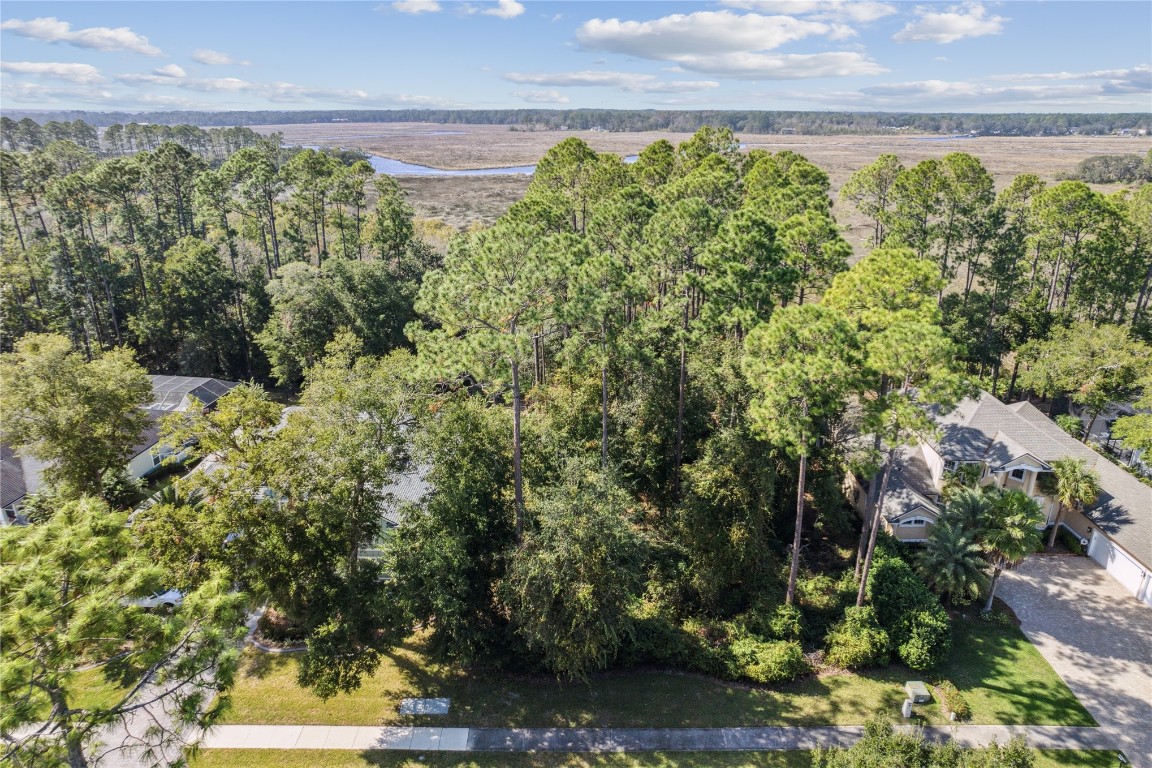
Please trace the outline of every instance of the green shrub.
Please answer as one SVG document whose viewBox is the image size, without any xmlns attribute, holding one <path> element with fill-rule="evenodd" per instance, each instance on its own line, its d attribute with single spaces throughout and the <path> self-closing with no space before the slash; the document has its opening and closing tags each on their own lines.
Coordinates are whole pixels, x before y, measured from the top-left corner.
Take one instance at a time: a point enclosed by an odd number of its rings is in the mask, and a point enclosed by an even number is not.
<svg viewBox="0 0 1152 768">
<path fill-rule="evenodd" d="M 1058 529 L 1057 536 L 1062 544 L 1072 553 L 1083 557 L 1086 553 L 1084 548 L 1080 542 L 1080 536 L 1069 530 L 1068 528 L 1062 526 Z"/>
<path fill-rule="evenodd" d="M 126 471 L 109 469 L 103 473 L 101 480 L 101 495 L 113 509 L 130 509 L 141 499 L 143 484 L 140 479 L 130 476 Z"/>
<path fill-rule="evenodd" d="M 770 635 L 778 640 L 793 641 L 800 641 L 803 630 L 802 614 L 796 606 L 780 605 L 775 610 L 769 622 Z"/>
<path fill-rule="evenodd" d="M 827 575 L 819 575 L 799 580 L 797 586 L 797 599 L 802 615 L 802 627 L 806 641 L 815 645 L 822 645 L 829 629 L 842 618 L 844 609 L 853 603 L 856 595 L 856 587 L 852 572 L 846 572 L 838 581 Z"/>
<path fill-rule="evenodd" d="M 729 655 L 724 637 L 716 638 L 713 627 L 694 621 L 685 622 L 683 626 L 679 625 L 653 605 L 645 603 L 633 616 L 633 635 L 631 643 L 622 650 L 621 659 L 627 665 L 649 664 L 655 666 L 694 671 L 716 676 L 726 676 L 729 669 Z"/>
<path fill-rule="evenodd" d="M 733 642 L 730 648 L 732 667 L 730 671 L 732 677 L 743 678 L 759 683 L 773 683 L 790 681 L 809 670 L 798 641 L 779 641 L 763 642 L 751 636 L 745 636 Z"/>
<path fill-rule="evenodd" d="M 908 640 L 905 616 L 920 611 L 928 611 L 939 607 L 939 599 L 906 561 L 892 557 L 884 557 L 874 561 L 869 573 L 867 592 L 870 604 L 874 607 L 879 624 L 890 634 L 897 645 L 902 644 Z"/>
<path fill-rule="evenodd" d="M 952 639 L 951 628 L 947 613 L 940 607 L 930 611 L 919 611 L 905 616 L 907 640 L 898 646 L 898 655 L 903 663 L 914 670 L 922 671 L 936 667 L 947 659 L 952 647 Z"/>
<path fill-rule="evenodd" d="M 943 680 L 936 686 L 939 699 L 943 706 L 944 710 L 956 720 L 968 720 L 971 715 L 971 708 L 967 699 L 951 681 Z"/>
<path fill-rule="evenodd" d="M 858 607 L 853 606 L 846 609 L 844 619 L 829 632 L 825 659 L 829 664 L 846 669 L 853 669 L 870 666 L 879 666 L 887 663 L 889 658 L 889 635 L 879 626 L 874 609 L 870 606 Z"/>
<path fill-rule="evenodd" d="M 1068 414 L 1060 414 L 1055 417 L 1056 424 L 1063 430 L 1076 439 L 1082 439 L 1084 426 L 1082 420 L 1078 417 Z"/>
</svg>

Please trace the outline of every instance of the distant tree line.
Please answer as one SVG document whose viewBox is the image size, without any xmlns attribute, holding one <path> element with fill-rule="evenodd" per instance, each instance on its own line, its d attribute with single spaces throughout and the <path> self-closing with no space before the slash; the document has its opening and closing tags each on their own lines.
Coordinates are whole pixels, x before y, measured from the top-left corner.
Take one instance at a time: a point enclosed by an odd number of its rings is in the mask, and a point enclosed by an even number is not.
<svg viewBox="0 0 1152 768">
<path fill-rule="evenodd" d="M 900 131 L 947 134 L 974 132 L 993 135 L 1045 136 L 1070 134 L 1104 135 L 1123 130 L 1152 129 L 1152 118 L 1146 113 L 1121 113 L 1099 114 L 1071 113 L 1048 114 L 1028 113 L 996 114 L 799 111 L 641 110 L 584 109 L 560 110 L 530 109 L 446 110 L 410 109 L 402 110 L 346 110 L 210 112 L 176 111 L 141 113 L 70 110 L 34 112 L 6 111 L 12 119 L 28 118 L 38 121 L 70 122 L 80 119 L 99 127 L 136 122 L 164 125 L 189 124 L 202 126 L 284 124 L 339 121 L 358 122 L 423 122 L 447 124 L 486 124 L 581 130 L 598 127 L 613 131 L 665 131 L 692 132 L 704 126 L 725 127 L 738 132 L 775 134 L 788 133 L 811 135 L 858 134 L 884 134 Z"/>
<path fill-rule="evenodd" d="M 1076 168 L 1067 178 L 1097 184 L 1147 182 L 1152 180 L 1152 149 L 1146 155 L 1132 154 L 1116 154 L 1092 156 L 1081 161 Z"/>
<path fill-rule="evenodd" d="M 56 141 L 70 141 L 87 151 L 100 156 L 119 157 L 156 149 L 166 142 L 174 143 L 210 162 L 219 163 L 241 149 L 256 146 L 268 140 L 263 136 L 243 126 L 202 128 L 184 123 L 174 125 L 130 122 L 126 124 L 115 123 L 105 126 L 103 131 L 85 120 L 77 119 L 70 122 L 48 121 L 42 124 L 26 117 L 18 121 L 3 115 L 0 119 L 0 145 L 4 150 L 28 152 L 43 149 Z"/>
</svg>

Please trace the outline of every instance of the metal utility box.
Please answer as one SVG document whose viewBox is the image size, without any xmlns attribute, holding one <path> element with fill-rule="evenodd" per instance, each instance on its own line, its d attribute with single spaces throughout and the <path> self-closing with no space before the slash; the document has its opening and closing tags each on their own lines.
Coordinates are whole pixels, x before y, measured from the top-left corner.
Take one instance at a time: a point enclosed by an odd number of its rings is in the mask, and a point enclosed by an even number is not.
<svg viewBox="0 0 1152 768">
<path fill-rule="evenodd" d="M 909 700 L 916 704 L 922 704 L 932 702 L 932 697 L 925 683 L 921 681 L 908 681 L 905 685 L 905 690 Z"/>
</svg>

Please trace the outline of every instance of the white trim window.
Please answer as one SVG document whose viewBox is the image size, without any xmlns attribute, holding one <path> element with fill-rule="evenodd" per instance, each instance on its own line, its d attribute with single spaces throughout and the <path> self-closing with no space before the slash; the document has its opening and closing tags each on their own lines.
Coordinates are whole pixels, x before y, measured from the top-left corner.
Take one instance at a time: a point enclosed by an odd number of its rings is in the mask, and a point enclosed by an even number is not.
<svg viewBox="0 0 1152 768">
<path fill-rule="evenodd" d="M 1026 470 L 1023 468 L 1015 468 L 1011 470 L 1010 475 L 1012 479 L 1019 480 L 1024 480 Z"/>
<path fill-rule="evenodd" d="M 921 517 L 917 517 L 899 522 L 899 527 L 924 527 L 928 525 L 930 521 Z"/>
</svg>

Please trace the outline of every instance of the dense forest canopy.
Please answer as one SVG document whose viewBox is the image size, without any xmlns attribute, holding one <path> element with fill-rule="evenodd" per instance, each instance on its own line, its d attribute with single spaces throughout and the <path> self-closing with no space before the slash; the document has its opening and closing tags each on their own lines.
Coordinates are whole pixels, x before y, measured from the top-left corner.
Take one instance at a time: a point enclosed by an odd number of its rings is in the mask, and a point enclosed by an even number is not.
<svg viewBox="0 0 1152 768">
<path fill-rule="evenodd" d="M 656 140 L 632 164 L 568 137 L 542 157 L 525 195 L 492 227 L 459 232 L 442 252 L 429 244 L 395 180 L 317 150 L 290 151 L 241 129 L 140 130 L 115 146 L 72 121 L 41 137 L 15 121 L 3 162 L 2 376 L 23 385 L 6 390 L 3 427 L 23 451 L 64 458 L 77 447 L 59 423 L 100 422 L 107 446 L 36 499 L 38 517 L 62 529 L 90 530 L 118 500 L 104 477 L 124 450 L 116 430 L 148 396 L 143 370 L 246 380 L 210 410 L 168 420 L 165 439 L 219 462 L 220 471 L 195 473 L 134 516 L 132 537 L 104 526 L 102 535 L 191 595 L 204 627 L 236 621 L 221 584 L 272 605 L 283 635 L 307 645 L 299 680 L 324 697 L 352 689 L 417 625 L 435 652 L 449 660 L 581 678 L 610 666 L 655 665 L 764 684 L 793 680 L 818 662 L 849 669 L 898 661 L 918 671 L 935 669 L 951 651 L 950 607 L 992 597 L 1000 571 L 1037 547 L 1040 505 L 1020 491 L 981 490 L 960 472 L 948 482 L 945 513 L 918 555 L 882 535 L 877 512 L 905 448 L 933 430 L 928 407 L 945 410 L 981 386 L 1009 400 L 1023 392 L 1076 402 L 1093 417 L 1152 389 L 1152 184 L 1105 195 L 1076 180 L 1050 184 L 1024 173 L 998 192 L 978 157 L 958 152 L 910 166 L 887 154 L 857 170 L 833 202 L 827 173 L 796 152 L 743 151 L 730 128 L 707 126 L 679 145 Z M 430 490 L 399 508 L 400 525 L 386 531 L 381 511 L 393 482 L 419 471 Z M 835 214 L 852 205 L 872 224 L 869 251 L 854 265 Z M 18 672 L 66 699 L 72 659 L 36 659 Z M 850 473 L 868 482 L 869 514 L 861 527 L 842 490 Z M 109 570 L 92 598 L 143 586 Z M 262 384 L 277 384 L 299 407 L 286 414 Z M 15 538 L 11 569 L 32 568 Z M 26 599 L 53 622 L 41 590 Z M 115 380 L 120 398 L 99 396 Z"/>
<path fill-rule="evenodd" d="M 693 132 L 704 126 L 726 127 L 738 132 L 771 134 L 786 133 L 817 135 L 844 134 L 881 134 L 901 131 L 948 134 L 976 132 L 991 135 L 1034 136 L 1078 134 L 1097 135 L 1152 129 L 1152 120 L 1147 113 L 1013 113 L 993 114 L 801 111 L 635 110 L 572 109 L 568 110 L 528 109 L 458 110 L 407 109 L 403 110 L 197 111 L 141 112 L 99 112 L 80 110 L 8 110 L 3 113 L 15 121 L 27 117 L 37 121 L 71 122 L 80 119 L 96 127 L 130 123 L 189 124 L 201 126 L 262 125 L 340 121 L 345 122 L 421 122 L 451 124 L 503 125 L 555 130 L 565 126 L 572 130 L 657 131 Z"/>
</svg>

